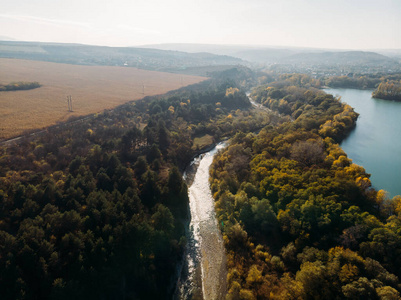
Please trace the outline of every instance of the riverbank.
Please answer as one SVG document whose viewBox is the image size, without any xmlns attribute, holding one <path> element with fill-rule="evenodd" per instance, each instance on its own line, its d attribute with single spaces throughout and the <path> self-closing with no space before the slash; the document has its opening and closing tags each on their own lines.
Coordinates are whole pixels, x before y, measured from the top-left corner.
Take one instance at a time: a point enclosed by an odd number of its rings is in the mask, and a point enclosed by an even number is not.
<svg viewBox="0 0 401 300">
<path fill-rule="evenodd" d="M 188 192 L 190 199 L 190 219 L 186 227 L 190 229 L 187 232 L 187 247 L 184 256 L 184 260 L 179 269 L 181 277 L 178 279 L 174 299 L 224 299 L 227 292 L 227 270 L 224 244 L 215 214 L 214 207 L 214 200 L 210 191 L 209 178 L 209 168 L 213 160 L 213 156 L 220 149 L 224 148 L 227 144 L 228 137 L 224 137 L 222 141 L 204 147 L 198 150 L 188 163 L 186 167 L 181 170 L 184 174 L 184 178 L 189 188 Z M 269 122 L 277 124 L 283 117 L 260 104 L 253 101 L 248 93 L 247 95 L 254 109 L 258 110 L 267 114 Z M 251 132 L 259 132 L 266 124 L 257 128 Z M 204 161 L 207 161 L 207 166 L 203 165 Z M 197 182 L 198 177 L 201 183 Z"/>
<path fill-rule="evenodd" d="M 223 231 L 227 254 L 228 278 L 228 298 L 239 299 L 264 299 L 267 295 L 274 299 L 345 298 L 357 298 L 362 294 L 378 299 L 383 293 L 382 287 L 391 292 L 394 299 L 399 299 L 399 264 L 396 259 L 399 255 L 399 244 L 385 242 L 394 240 L 399 230 L 399 211 L 393 210 L 399 203 L 398 198 L 391 207 L 381 193 L 370 188 L 369 174 L 362 168 L 352 163 L 333 138 L 341 138 L 343 132 L 352 126 L 357 116 L 350 107 L 319 91 L 284 85 L 280 88 L 269 89 L 262 85 L 255 93 L 257 101 L 268 105 L 272 110 L 281 105 L 284 113 L 296 116 L 295 121 L 276 128 L 268 125 L 259 135 L 244 135 L 233 139 L 230 147 L 216 156 L 210 173 L 219 222 L 224 222 Z M 350 266 L 354 269 L 352 278 L 345 276 L 344 270 L 349 270 Z M 385 276 L 392 276 L 393 282 L 384 281 Z M 359 290 L 360 282 L 364 282 L 364 287 Z M 374 289 L 376 281 L 380 288 Z M 372 260 L 376 265 L 372 269 Z M 323 288 L 316 289 L 316 284 Z"/>
<path fill-rule="evenodd" d="M 210 191 L 209 178 L 209 168 L 213 160 L 214 155 L 221 149 L 226 146 L 226 142 L 221 142 L 208 151 L 195 157 L 186 170 L 184 174 L 184 178 L 189 186 L 188 192 L 190 200 L 190 207 L 191 217 L 187 237 L 188 241 L 185 253 L 185 260 L 181 270 L 181 277 L 177 284 L 175 299 L 187 299 L 191 297 L 197 299 L 223 299 L 226 293 L 226 281 L 227 271 L 224 244 L 214 211 L 214 200 Z"/>
</svg>

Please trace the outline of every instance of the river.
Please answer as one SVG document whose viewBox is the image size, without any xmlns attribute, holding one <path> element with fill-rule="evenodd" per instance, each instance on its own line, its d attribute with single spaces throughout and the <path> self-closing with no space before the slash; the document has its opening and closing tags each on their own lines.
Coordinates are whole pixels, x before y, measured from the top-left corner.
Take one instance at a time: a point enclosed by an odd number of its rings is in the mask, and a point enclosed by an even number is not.
<svg viewBox="0 0 401 300">
<path fill-rule="evenodd" d="M 210 191 L 209 178 L 209 168 L 217 151 L 225 147 L 225 143 L 220 143 L 210 151 L 195 158 L 187 169 L 184 175 L 189 187 L 188 191 L 190 203 L 191 220 L 189 228 L 186 255 L 175 297 L 177 299 L 223 299 L 226 293 L 226 279 L 227 271 L 224 244 L 214 211 L 214 200 Z M 328 93 L 342 97 L 342 101 L 350 105 L 360 114 L 356 127 L 340 145 L 355 163 L 364 167 L 368 173 L 372 174 L 371 179 L 373 186 L 377 189 L 384 189 L 389 192 L 390 196 L 401 194 L 401 123 L 399 119 L 401 115 L 401 103 L 371 98 L 372 90 L 340 89 L 324 89 Z M 260 105 L 251 100 L 252 105 L 260 109 Z"/>
<path fill-rule="evenodd" d="M 335 95 L 341 96 L 341 101 L 347 103 L 355 109 L 360 115 L 357 121 L 356 127 L 350 134 L 341 144 L 341 146 L 348 156 L 355 163 L 364 167 L 367 172 L 371 174 L 371 181 L 374 188 L 386 190 L 391 198 L 396 195 L 401 195 L 401 102 L 392 101 L 377 99 L 371 97 L 372 90 L 340 89 L 325 89 L 325 92 Z"/>
<path fill-rule="evenodd" d="M 225 147 L 226 143 L 220 143 L 210 151 L 195 158 L 184 174 L 186 180 L 189 187 L 188 194 L 189 195 L 191 218 L 186 251 L 186 255 L 180 281 L 178 284 L 175 299 L 224 299 L 226 292 L 226 279 L 227 273 L 225 251 L 223 240 L 217 221 L 214 208 L 214 200 L 211 193 L 209 182 L 209 169 L 214 157 L 218 150 Z"/>
<path fill-rule="evenodd" d="M 184 262 L 174 297 L 174 299 L 202 299 L 209 300 L 224 299 L 227 292 L 226 280 L 227 276 L 227 269 L 224 243 L 222 237 L 216 217 L 214 207 L 215 202 L 211 193 L 209 182 L 209 168 L 217 151 L 225 147 L 226 143 L 222 142 L 212 149 L 194 159 L 184 173 L 184 177 L 189 187 L 188 191 L 191 220 L 187 236 L 188 240 Z M 257 109 L 271 113 L 271 110 L 253 101 L 248 93 L 247 95 L 252 105 Z"/>
<path fill-rule="evenodd" d="M 225 143 L 220 143 L 210 151 L 195 158 L 185 172 L 184 177 L 189 187 L 188 193 L 190 202 L 191 219 L 189 228 L 186 255 L 174 299 L 223 299 L 226 293 L 226 278 L 227 274 L 225 250 L 223 241 L 214 210 L 214 200 L 210 191 L 209 178 L 209 168 L 217 151 L 225 147 Z M 401 103 L 371 98 L 372 91 L 366 90 L 344 89 L 325 89 L 325 92 L 342 97 L 342 102 L 348 103 L 360 114 L 356 127 L 340 145 L 355 163 L 364 167 L 368 173 L 372 174 L 371 179 L 373 186 L 377 189 L 385 189 L 392 196 L 401 194 L 401 125 L 399 121 L 401 114 Z M 257 108 L 261 106 L 251 100 L 252 104 Z"/>
</svg>

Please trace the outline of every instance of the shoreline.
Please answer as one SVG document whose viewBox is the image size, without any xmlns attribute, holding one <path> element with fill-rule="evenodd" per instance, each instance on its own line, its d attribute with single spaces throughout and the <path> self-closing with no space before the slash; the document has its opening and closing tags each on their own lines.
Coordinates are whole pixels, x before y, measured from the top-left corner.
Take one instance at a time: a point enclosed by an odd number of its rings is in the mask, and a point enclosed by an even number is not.
<svg viewBox="0 0 401 300">
<path fill-rule="evenodd" d="M 214 200 L 210 191 L 208 171 L 210 166 L 207 166 L 207 183 L 209 191 L 209 195 L 199 190 L 199 186 L 193 186 L 194 182 L 201 163 L 207 153 L 214 151 L 218 151 L 217 147 L 220 145 L 226 146 L 224 140 L 201 149 L 193 158 L 185 169 L 184 178 L 188 186 L 188 191 L 189 197 L 193 199 L 200 196 L 210 197 L 211 203 L 206 203 L 199 201 L 204 199 L 198 199 L 197 203 L 190 202 L 188 208 L 191 212 L 186 223 L 186 236 L 189 240 L 183 256 L 183 260 L 178 270 L 178 276 L 177 281 L 173 299 L 185 299 L 190 296 L 203 299 L 222 299 L 226 293 L 226 275 L 225 248 L 214 210 Z M 210 205 L 209 209 L 211 214 L 207 219 L 203 219 L 202 210 L 204 205 Z M 215 255 L 217 248 L 222 255 Z M 206 158 L 213 160 L 215 153 L 211 156 Z M 204 188 L 205 182 L 201 182 L 201 188 Z"/>
</svg>

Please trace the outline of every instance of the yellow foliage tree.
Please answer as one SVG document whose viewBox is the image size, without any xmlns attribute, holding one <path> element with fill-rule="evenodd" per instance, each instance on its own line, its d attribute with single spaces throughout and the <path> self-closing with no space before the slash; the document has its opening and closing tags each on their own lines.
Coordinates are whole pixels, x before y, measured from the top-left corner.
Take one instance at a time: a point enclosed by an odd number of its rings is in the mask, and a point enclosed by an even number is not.
<svg viewBox="0 0 401 300">
<path fill-rule="evenodd" d="M 230 87 L 231 88 L 227 88 L 226 91 L 225 96 L 228 97 L 230 95 L 235 95 L 235 93 L 239 92 L 239 89 L 238 88 L 234 88 Z"/>
</svg>

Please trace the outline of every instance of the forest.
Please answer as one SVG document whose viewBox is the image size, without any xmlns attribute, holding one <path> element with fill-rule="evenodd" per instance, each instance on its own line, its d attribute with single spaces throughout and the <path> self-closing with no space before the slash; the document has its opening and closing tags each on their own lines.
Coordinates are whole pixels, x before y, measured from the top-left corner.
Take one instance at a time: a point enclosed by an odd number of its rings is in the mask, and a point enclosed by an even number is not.
<svg viewBox="0 0 401 300">
<path fill-rule="evenodd" d="M 388 100 L 390 100 L 401 101 L 401 80 L 399 81 L 393 80 L 391 81 L 381 82 L 377 88 L 372 94 L 372 97 L 377 98 Z"/>
<path fill-rule="evenodd" d="M 334 88 L 344 88 L 367 89 L 375 89 L 372 93 L 372 97 L 386 100 L 390 100 L 401 101 L 401 74 L 396 73 L 394 74 L 385 74 L 387 75 L 380 74 L 362 75 L 352 74 L 352 76 L 335 76 L 329 77 L 323 80 L 325 85 Z"/>
<path fill-rule="evenodd" d="M 351 73 L 346 76 L 332 76 L 322 79 L 322 80 L 326 86 L 334 88 L 343 88 L 366 89 L 375 89 L 374 94 L 377 94 L 377 98 L 385 99 L 390 100 L 396 100 L 394 99 L 389 99 L 395 96 L 400 86 L 401 75 L 400 73 L 386 74 L 381 73 L 369 74 L 357 74 Z"/>
<path fill-rule="evenodd" d="M 361 76 L 336 76 L 327 78 L 325 82 L 326 85 L 333 88 L 345 88 L 366 89 L 372 89 L 377 87 L 377 85 L 381 82 L 380 78 L 374 78 L 369 76 L 363 75 L 359 75 Z"/>
<path fill-rule="evenodd" d="M 277 126 L 268 125 L 257 133 L 239 132 L 231 139 L 231 143 L 216 156 L 210 171 L 210 181 L 219 223 L 222 231 L 227 253 L 228 274 L 227 278 L 228 292 L 227 299 L 399 299 L 401 288 L 399 279 L 401 275 L 401 196 L 389 199 L 385 191 L 372 189 L 369 177 L 365 170 L 351 161 L 338 144 L 354 126 L 358 116 L 350 106 L 342 103 L 334 97 L 312 87 L 306 80 L 300 82 L 290 76 L 285 80 L 280 80 L 255 88 L 251 95 L 254 100 L 283 115 L 292 117 L 289 121 Z"/>
<path fill-rule="evenodd" d="M 170 299 L 173 294 L 186 242 L 185 229 L 189 221 L 187 187 L 180 173 L 194 156 L 223 138 L 232 137 L 230 145 L 216 157 L 211 169 L 211 186 L 216 202 L 216 211 L 226 245 L 228 263 L 228 299 L 399 299 L 401 288 L 399 280 L 401 265 L 401 197 L 388 198 L 385 191 L 372 189 L 369 176 L 362 167 L 353 164 L 338 144 L 354 127 L 358 115 L 352 108 L 320 90 L 321 81 L 301 74 L 265 75 L 257 80 L 265 84 L 254 89 L 251 97 L 277 114 L 271 114 L 253 109 L 244 91 L 258 78 L 247 68 L 234 68 L 212 75 L 213 79 L 161 96 L 149 97 L 91 116 L 84 120 L 50 127 L 43 134 L 23 138 L 16 143 L 0 146 L 0 294 L 5 299 Z"/>
<path fill-rule="evenodd" d="M 236 68 L 218 78 L 163 96 L 146 98 L 93 116 L 81 121 L 48 128 L 46 133 L 21 139 L 16 144 L 0 146 L 0 269 L 0 292 L 3 299 L 170 299 L 178 276 L 177 269 L 182 259 L 185 243 L 185 227 L 188 223 L 188 202 L 187 187 L 182 178 L 181 171 L 196 153 L 202 151 L 194 140 L 209 135 L 212 143 L 240 131 L 255 131 L 268 124 L 263 116 L 251 109 L 248 99 L 235 80 L 226 80 L 230 77 L 243 80 Z"/>
</svg>

